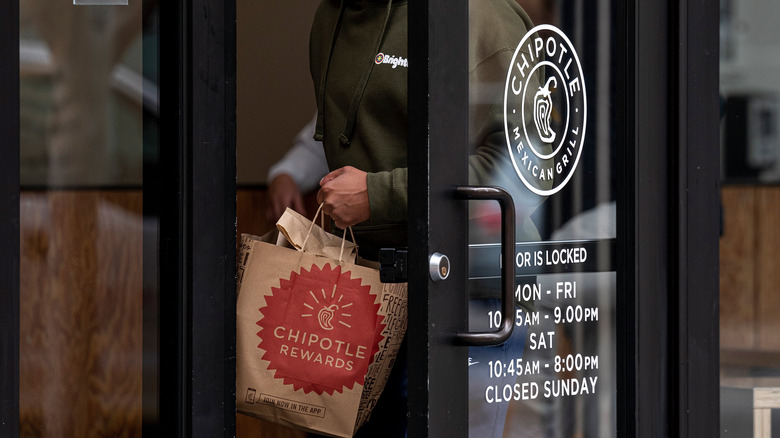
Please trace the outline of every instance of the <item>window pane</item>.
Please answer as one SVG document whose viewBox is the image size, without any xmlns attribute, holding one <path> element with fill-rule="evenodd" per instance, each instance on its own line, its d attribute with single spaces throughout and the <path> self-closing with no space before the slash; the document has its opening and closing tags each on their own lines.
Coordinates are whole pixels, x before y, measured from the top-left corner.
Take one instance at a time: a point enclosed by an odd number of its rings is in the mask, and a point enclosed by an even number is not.
<svg viewBox="0 0 780 438">
<path fill-rule="evenodd" d="M 758 427 L 774 426 L 772 436 L 780 436 L 780 404 L 769 404 L 764 412 L 756 400 L 780 388 L 780 323 L 777 317 L 780 312 L 780 299 L 777 293 L 778 272 L 777 267 L 780 262 L 780 234 L 776 225 L 780 219 L 780 136 L 778 129 L 780 118 L 780 65 L 777 61 L 780 50 L 780 36 L 775 29 L 780 6 L 774 2 L 721 0 L 721 35 L 720 85 L 722 101 L 721 133 L 723 225 L 720 246 L 721 432 L 734 436 L 751 436 Z"/>
<path fill-rule="evenodd" d="M 586 11 L 578 2 L 517 0 L 527 14 L 526 29 L 514 32 L 513 54 L 503 61 L 491 51 L 479 53 L 488 43 L 470 45 L 470 152 L 490 164 L 486 152 L 494 148 L 494 155 L 509 154 L 512 163 L 484 165 L 470 157 L 470 185 L 500 185 L 513 196 L 516 213 L 516 314 L 501 315 L 499 276 L 501 227 L 499 207 L 494 201 L 469 202 L 470 226 L 469 331 L 495 331 L 506 316 L 516 323 L 511 339 L 501 346 L 469 347 L 469 436 L 539 437 L 615 437 L 617 432 L 616 385 L 617 368 L 616 337 L 617 263 L 613 258 L 617 232 L 616 151 L 621 142 L 617 138 L 622 122 L 614 109 L 624 94 L 611 78 L 620 77 L 622 65 L 615 43 L 617 28 L 612 20 L 615 9 L 610 1 L 593 2 Z M 484 11 L 471 7 L 470 33 L 499 41 L 507 31 L 488 19 Z M 500 141 L 484 136 L 491 111 L 501 114 L 504 131 Z M 502 11 L 504 20 L 511 11 Z"/>
<path fill-rule="evenodd" d="M 153 164 L 156 148 L 156 21 L 153 8 L 145 8 L 141 1 L 117 5 L 93 5 L 30 0 L 20 2 L 20 169 L 21 269 L 20 340 L 20 428 L 22 436 L 140 436 L 145 421 L 156 418 L 156 282 L 156 218 L 145 197 L 144 166 Z"/>
</svg>

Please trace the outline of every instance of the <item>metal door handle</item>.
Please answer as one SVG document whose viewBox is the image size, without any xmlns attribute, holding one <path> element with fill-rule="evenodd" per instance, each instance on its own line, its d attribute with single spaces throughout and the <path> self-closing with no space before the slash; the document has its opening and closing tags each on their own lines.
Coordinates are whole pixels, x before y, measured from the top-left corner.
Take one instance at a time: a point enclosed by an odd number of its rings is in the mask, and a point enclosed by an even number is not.
<svg viewBox="0 0 780 438">
<path fill-rule="evenodd" d="M 501 276 L 502 321 L 499 330 L 494 332 L 466 332 L 457 334 L 456 338 L 459 343 L 474 346 L 480 346 L 499 345 L 506 341 L 511 335 L 514 327 L 513 319 L 514 311 L 514 290 L 515 286 L 514 269 L 515 227 L 515 209 L 513 200 L 510 194 L 502 188 L 479 186 L 460 186 L 455 188 L 455 196 L 460 199 L 491 200 L 498 201 L 501 211 L 501 253 L 502 257 Z"/>
</svg>

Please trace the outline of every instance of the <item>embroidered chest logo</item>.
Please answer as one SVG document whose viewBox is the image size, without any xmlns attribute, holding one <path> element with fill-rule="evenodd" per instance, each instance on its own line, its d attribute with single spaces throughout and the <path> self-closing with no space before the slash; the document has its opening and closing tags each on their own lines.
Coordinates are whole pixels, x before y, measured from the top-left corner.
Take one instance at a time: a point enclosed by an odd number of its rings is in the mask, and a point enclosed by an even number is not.
<svg viewBox="0 0 780 438">
<path fill-rule="evenodd" d="M 522 39 L 515 52 L 507 74 L 504 96 L 504 117 L 506 142 L 515 171 L 526 187 L 536 194 L 547 196 L 558 192 L 568 183 L 575 171 L 582 151 L 587 121 L 587 99 L 582 69 L 575 49 L 570 41 L 562 31 L 552 25 L 540 25 L 530 30 Z"/>
<path fill-rule="evenodd" d="M 392 55 L 387 55 L 381 52 L 375 56 L 374 62 L 378 65 L 381 64 L 389 64 L 394 69 L 400 66 L 401 67 L 408 68 L 408 58 Z"/>
</svg>

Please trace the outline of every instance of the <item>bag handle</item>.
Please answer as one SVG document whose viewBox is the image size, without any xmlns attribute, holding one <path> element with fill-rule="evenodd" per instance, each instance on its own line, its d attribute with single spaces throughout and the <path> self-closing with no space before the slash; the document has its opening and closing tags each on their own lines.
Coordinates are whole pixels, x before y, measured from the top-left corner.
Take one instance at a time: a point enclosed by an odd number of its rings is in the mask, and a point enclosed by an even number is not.
<svg viewBox="0 0 780 438">
<path fill-rule="evenodd" d="M 324 218 L 325 216 L 324 211 L 321 216 L 320 216 L 324 203 L 321 203 L 318 208 L 309 227 L 307 234 L 298 252 L 303 252 L 307 242 L 310 237 L 318 215 L 321 219 L 321 228 L 325 229 L 324 228 Z M 339 263 L 343 263 L 343 253 L 345 246 L 347 229 L 349 229 L 352 238 L 352 242 L 355 243 L 355 239 L 353 231 L 351 226 L 346 228 L 343 235 L 339 257 Z"/>
</svg>

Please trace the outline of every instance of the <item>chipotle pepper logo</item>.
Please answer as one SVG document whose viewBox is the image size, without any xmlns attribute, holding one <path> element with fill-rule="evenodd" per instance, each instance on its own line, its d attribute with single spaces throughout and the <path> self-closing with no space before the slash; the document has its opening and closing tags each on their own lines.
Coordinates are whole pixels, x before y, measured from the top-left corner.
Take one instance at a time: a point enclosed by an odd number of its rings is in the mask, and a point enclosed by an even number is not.
<svg viewBox="0 0 780 438">
<path fill-rule="evenodd" d="M 527 188 L 538 195 L 547 196 L 557 193 L 568 183 L 576 169 L 583 149 L 587 122 L 587 98 L 582 68 L 575 48 L 566 35 L 558 28 L 544 24 L 531 29 L 518 44 L 507 74 L 504 97 L 504 115 L 506 140 L 509 154 L 516 172 Z"/>
<path fill-rule="evenodd" d="M 263 359 L 269 361 L 268 370 L 275 369 L 275 377 L 307 393 L 313 391 L 319 394 L 325 393 L 342 392 L 343 388 L 352 389 L 355 383 L 363 384 L 365 374 L 382 338 L 383 318 L 377 314 L 380 305 L 375 302 L 377 297 L 369 285 L 363 285 L 359 278 L 352 278 L 350 272 L 342 272 L 341 266 L 332 267 L 327 263 L 322 269 L 313 264 L 310 270 L 301 269 L 300 273 L 291 272 L 289 279 L 280 278 L 280 286 L 272 289 L 272 295 L 266 296 L 266 306 L 259 309 L 262 317 L 257 323 L 260 328 L 258 348 L 264 350 Z"/>
</svg>

